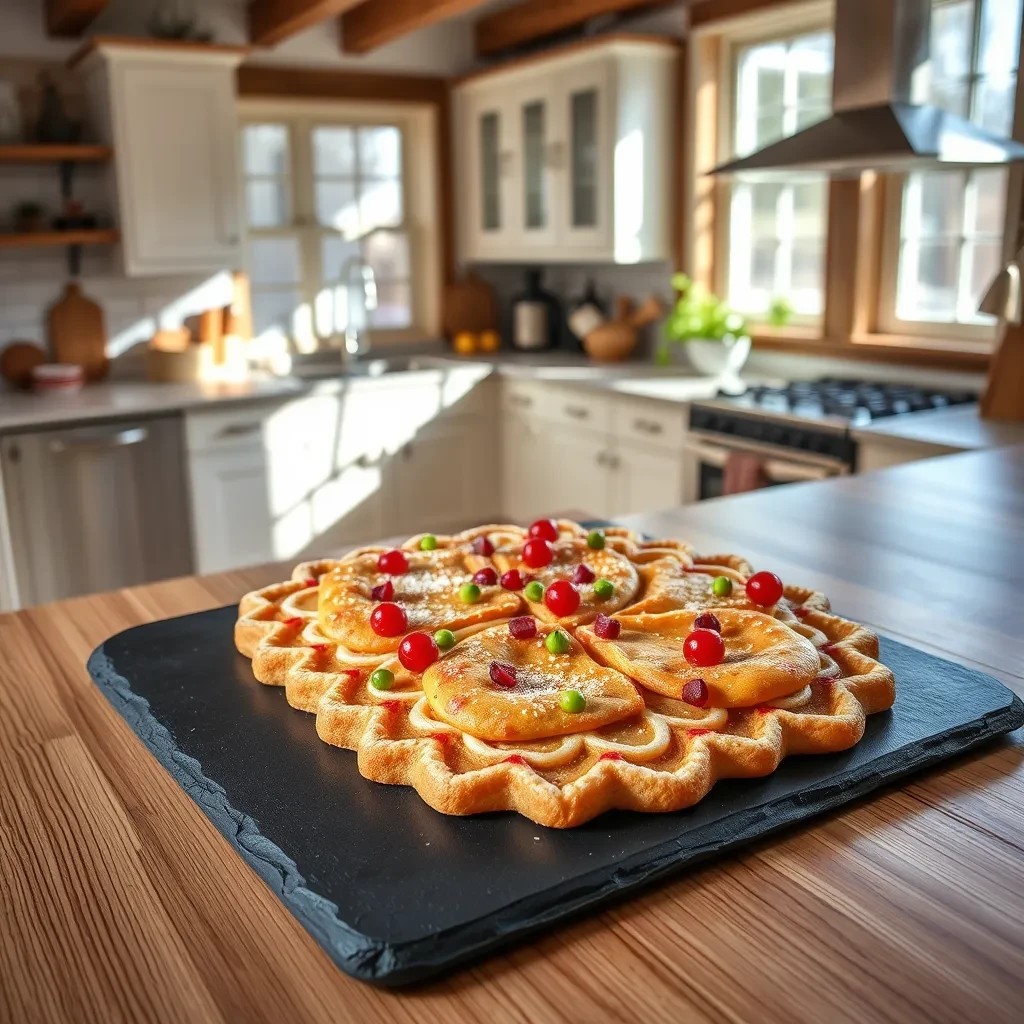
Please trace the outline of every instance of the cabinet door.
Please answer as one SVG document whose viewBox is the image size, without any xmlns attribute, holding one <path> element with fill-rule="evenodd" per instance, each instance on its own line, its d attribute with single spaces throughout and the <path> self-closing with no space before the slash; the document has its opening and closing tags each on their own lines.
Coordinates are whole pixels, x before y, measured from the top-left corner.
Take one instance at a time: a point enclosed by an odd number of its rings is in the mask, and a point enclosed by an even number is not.
<svg viewBox="0 0 1024 1024">
<path fill-rule="evenodd" d="M 465 121 L 464 130 L 467 134 L 464 155 L 467 171 L 465 201 L 468 208 L 466 214 L 466 243 L 469 257 L 500 254 L 508 242 L 511 228 L 512 144 L 511 109 L 501 92 L 470 93 L 465 98 Z"/>
<path fill-rule="evenodd" d="M 118 192 L 126 271 L 130 276 L 216 270 L 239 264 L 239 182 L 236 146 L 236 122 L 232 68 L 176 64 L 155 66 L 136 61 L 114 64 L 111 81 Z"/>
<path fill-rule="evenodd" d="M 613 482 L 613 506 L 610 514 L 617 515 L 649 512 L 681 505 L 685 500 L 685 470 L 683 457 L 677 452 L 635 445 L 620 445 L 611 455 Z"/>
<path fill-rule="evenodd" d="M 541 436 L 539 443 L 533 447 L 533 473 L 537 475 L 539 494 L 543 500 L 537 514 L 552 514 L 570 512 L 596 517 L 611 515 L 612 497 L 612 476 L 610 466 L 610 440 L 603 435 L 552 421 L 543 421 L 539 424 Z"/>
<path fill-rule="evenodd" d="M 518 247 L 555 246 L 558 232 L 556 218 L 556 190 L 559 154 L 554 132 L 556 115 L 552 102 L 552 80 L 547 78 L 530 79 L 527 88 L 518 89 L 514 106 L 513 210 L 514 222 L 512 240 Z"/>
<path fill-rule="evenodd" d="M 559 187 L 557 208 L 560 246 L 582 248 L 593 254 L 594 249 L 606 250 L 610 259 L 612 246 L 612 171 L 614 155 L 611 151 L 611 75 L 608 61 L 600 60 L 569 69 L 558 78 L 555 156 Z"/>
</svg>

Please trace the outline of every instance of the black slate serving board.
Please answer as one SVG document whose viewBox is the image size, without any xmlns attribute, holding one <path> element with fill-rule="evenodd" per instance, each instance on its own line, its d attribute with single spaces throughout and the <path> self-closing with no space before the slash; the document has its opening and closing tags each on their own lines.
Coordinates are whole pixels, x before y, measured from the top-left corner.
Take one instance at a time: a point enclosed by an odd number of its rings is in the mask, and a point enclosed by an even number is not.
<svg viewBox="0 0 1024 1024">
<path fill-rule="evenodd" d="M 345 972 L 360 979 L 391 985 L 426 979 L 538 929 L 801 820 L 810 818 L 1024 723 L 1024 706 L 1010 691 L 989 677 L 883 638 L 882 659 L 896 674 L 899 695 L 893 711 L 870 717 L 865 737 L 853 750 L 829 756 L 789 758 L 767 779 L 720 782 L 697 807 L 664 816 L 614 811 L 568 832 L 547 829 L 513 813 L 454 818 L 432 811 L 411 788 L 375 784 L 359 776 L 355 753 L 327 746 L 316 735 L 313 717 L 288 707 L 282 689 L 260 686 L 233 645 L 234 606 L 135 627 L 108 640 L 93 653 L 88 665 L 91 675 L 141 739 Z"/>
</svg>

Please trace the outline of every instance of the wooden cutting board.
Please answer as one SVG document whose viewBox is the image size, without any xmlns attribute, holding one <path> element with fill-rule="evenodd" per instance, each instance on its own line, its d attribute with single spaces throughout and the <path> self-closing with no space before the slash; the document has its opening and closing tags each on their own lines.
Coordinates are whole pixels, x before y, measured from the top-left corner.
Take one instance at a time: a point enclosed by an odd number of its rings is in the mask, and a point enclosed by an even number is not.
<svg viewBox="0 0 1024 1024">
<path fill-rule="evenodd" d="M 72 282 L 67 285 L 63 297 L 49 310 L 48 325 L 51 347 L 55 361 L 82 366 L 87 381 L 97 381 L 105 376 L 109 368 L 106 346 L 107 341 L 103 311 L 99 305 L 84 295 L 78 283 Z"/>
</svg>

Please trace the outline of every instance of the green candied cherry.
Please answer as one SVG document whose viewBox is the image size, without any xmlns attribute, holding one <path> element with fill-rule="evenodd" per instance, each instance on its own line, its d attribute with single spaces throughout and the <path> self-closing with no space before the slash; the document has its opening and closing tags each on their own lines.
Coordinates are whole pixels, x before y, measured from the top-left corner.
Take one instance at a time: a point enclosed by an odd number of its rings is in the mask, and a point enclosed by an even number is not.
<svg viewBox="0 0 1024 1024">
<path fill-rule="evenodd" d="M 599 530 L 593 530 L 588 533 L 586 540 L 588 547 L 594 550 L 600 550 L 605 547 L 606 541 L 604 534 Z"/>
<path fill-rule="evenodd" d="M 711 588 L 714 596 L 719 597 L 726 597 L 731 594 L 733 587 L 731 579 L 725 576 L 716 576 L 712 582 Z"/>
<path fill-rule="evenodd" d="M 390 670 L 383 668 L 378 668 L 371 673 L 370 680 L 371 685 L 375 690 L 385 691 L 389 690 L 394 684 L 394 675 Z"/>
<path fill-rule="evenodd" d="M 471 582 L 467 582 L 460 587 L 459 594 L 460 599 L 463 603 L 470 604 L 477 603 L 481 597 L 481 588 L 476 584 Z"/>
<path fill-rule="evenodd" d="M 560 693 L 559 700 L 559 705 L 564 712 L 572 714 L 577 714 L 583 711 L 586 706 L 586 700 L 583 694 L 576 690 L 565 690 Z"/>
<path fill-rule="evenodd" d="M 525 597 L 532 602 L 539 602 L 543 599 L 545 590 L 543 584 L 539 581 L 534 580 L 528 583 L 524 590 Z"/>
<path fill-rule="evenodd" d="M 558 655 L 565 654 L 570 650 L 571 642 L 568 635 L 561 629 L 555 629 L 546 636 L 545 643 L 546 648 L 551 654 Z"/>
<path fill-rule="evenodd" d="M 456 639 L 454 633 L 448 629 L 439 629 L 433 634 L 433 638 L 438 648 L 443 651 L 447 650 L 454 646 Z"/>
<path fill-rule="evenodd" d="M 432 534 L 426 534 L 421 539 L 419 543 L 419 548 L 424 551 L 434 551 L 438 546 L 438 541 L 436 536 Z"/>
<path fill-rule="evenodd" d="M 594 595 L 603 600 L 611 598 L 613 596 L 615 588 L 613 583 L 609 580 L 605 578 L 599 578 L 593 583 Z"/>
</svg>

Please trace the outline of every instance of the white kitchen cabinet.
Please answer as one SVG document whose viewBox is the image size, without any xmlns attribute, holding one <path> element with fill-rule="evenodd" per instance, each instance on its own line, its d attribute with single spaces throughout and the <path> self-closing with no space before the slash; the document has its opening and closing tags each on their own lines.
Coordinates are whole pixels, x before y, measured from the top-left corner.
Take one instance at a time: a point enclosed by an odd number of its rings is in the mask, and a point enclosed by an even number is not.
<svg viewBox="0 0 1024 1024">
<path fill-rule="evenodd" d="M 225 47 L 140 46 L 129 41 L 100 40 L 82 59 L 92 111 L 104 141 L 114 147 L 113 174 L 125 272 L 129 276 L 210 272 L 240 265 L 240 191 L 237 148 L 235 70 L 244 50 Z"/>
<path fill-rule="evenodd" d="M 613 491 L 610 515 L 621 515 L 647 512 L 678 506 L 684 503 L 684 465 L 679 453 L 636 444 L 618 444 L 612 452 Z"/>
<path fill-rule="evenodd" d="M 456 90 L 456 140 L 458 179 L 460 257 L 470 261 L 507 261 L 528 260 L 632 263 L 670 258 L 670 226 L 673 221 L 672 140 L 677 46 L 669 40 L 633 40 L 616 37 L 483 72 L 463 82 Z"/>
</svg>

